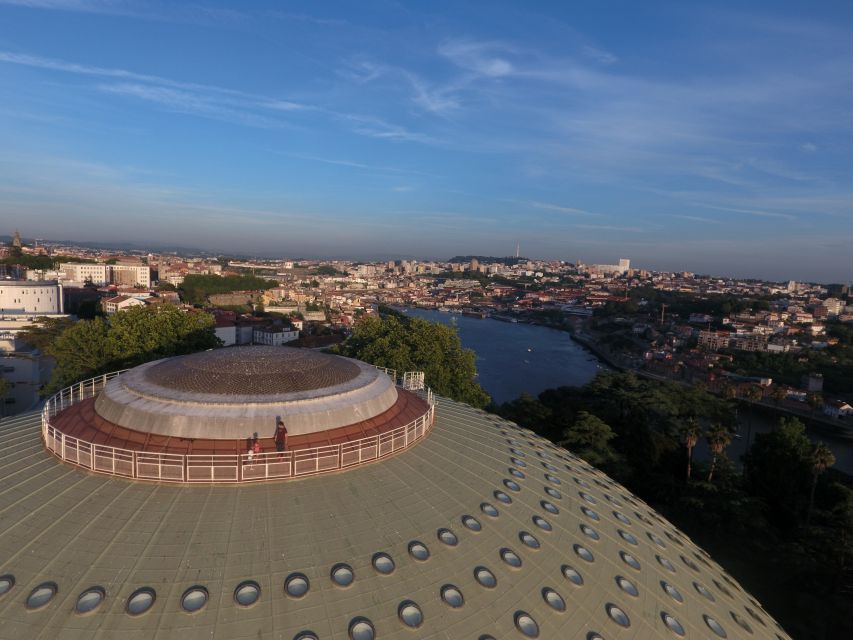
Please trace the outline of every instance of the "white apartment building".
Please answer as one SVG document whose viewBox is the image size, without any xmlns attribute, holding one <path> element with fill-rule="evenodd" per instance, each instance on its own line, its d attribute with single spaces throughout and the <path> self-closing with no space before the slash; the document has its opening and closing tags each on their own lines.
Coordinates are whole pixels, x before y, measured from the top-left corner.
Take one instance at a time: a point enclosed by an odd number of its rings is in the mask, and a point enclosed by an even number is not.
<svg viewBox="0 0 853 640">
<path fill-rule="evenodd" d="M 299 331 L 293 330 L 286 330 L 279 328 L 274 328 L 269 327 L 265 328 L 254 328 L 253 337 L 253 343 L 256 345 L 261 345 L 280 346 L 286 343 L 299 339 Z"/>
<path fill-rule="evenodd" d="M 18 280 L 0 281 L 0 316 L 21 314 L 36 315 L 46 315 L 61 314 L 63 309 L 62 290 L 60 285 L 54 281 L 45 281 L 41 282 Z"/>
<path fill-rule="evenodd" d="M 64 279 L 75 282 L 83 282 L 90 281 L 97 286 L 103 286 L 109 284 L 132 286 L 140 285 L 145 288 L 150 288 L 151 284 L 150 267 L 146 265 L 132 264 L 116 264 L 112 265 L 81 263 L 63 263 L 58 266 L 63 275 Z"/>
</svg>

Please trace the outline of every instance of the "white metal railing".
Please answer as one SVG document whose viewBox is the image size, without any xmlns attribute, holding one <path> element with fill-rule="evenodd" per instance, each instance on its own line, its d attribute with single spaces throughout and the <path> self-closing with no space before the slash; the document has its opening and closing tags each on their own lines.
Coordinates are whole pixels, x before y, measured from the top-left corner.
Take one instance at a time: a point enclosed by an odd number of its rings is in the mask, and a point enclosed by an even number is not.
<svg viewBox="0 0 853 640">
<path fill-rule="evenodd" d="M 433 392 L 428 388 L 421 387 L 429 408 L 426 412 L 408 424 L 380 434 L 341 444 L 286 451 L 255 454 L 178 454 L 131 450 L 91 443 L 65 434 L 51 422 L 52 418 L 71 406 L 94 396 L 112 379 L 122 374 L 124 370 L 96 377 L 68 387 L 48 399 L 42 412 L 42 436 L 47 449 L 64 461 L 98 473 L 155 481 L 195 483 L 236 483 L 291 478 L 330 472 L 374 461 L 403 450 L 423 438 L 433 426 L 435 415 L 435 400 Z M 385 371 L 393 377 L 395 371 Z"/>
</svg>

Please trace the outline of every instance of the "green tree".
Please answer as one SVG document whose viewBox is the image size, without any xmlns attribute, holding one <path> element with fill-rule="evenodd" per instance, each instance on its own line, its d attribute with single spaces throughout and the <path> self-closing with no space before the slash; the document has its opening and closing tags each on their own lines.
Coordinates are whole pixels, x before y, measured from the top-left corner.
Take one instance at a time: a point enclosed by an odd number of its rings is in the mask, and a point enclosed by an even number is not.
<svg viewBox="0 0 853 640">
<path fill-rule="evenodd" d="M 568 449 L 594 466 L 604 466 L 614 461 L 616 456 L 609 443 L 616 435 L 609 425 L 596 416 L 585 411 L 581 411 L 577 415 L 573 424 L 563 431 L 562 438 L 556 443 Z"/>
<path fill-rule="evenodd" d="M 170 356 L 184 354 L 220 346 L 221 342 L 215 335 L 213 317 L 199 311 L 185 311 L 173 305 L 135 307 L 116 313 L 108 319 L 81 320 L 65 330 L 46 347 L 46 352 L 55 358 L 56 366 L 45 391 L 51 393 L 85 378 Z"/>
<path fill-rule="evenodd" d="M 819 442 L 813 446 L 811 457 L 812 465 L 812 480 L 806 519 L 806 527 L 810 525 L 814 504 L 815 492 L 817 485 L 819 476 L 825 472 L 830 467 L 835 464 L 836 459 L 833 453 L 825 443 Z"/>
<path fill-rule="evenodd" d="M 806 489 L 810 483 L 813 468 L 811 443 L 805 433 L 805 426 L 797 418 L 782 418 L 777 428 L 771 432 L 757 435 L 754 443 L 746 455 L 745 462 L 747 487 L 754 494 L 764 499 L 770 508 L 770 517 L 783 528 L 790 528 L 796 525 L 804 506 Z"/>
<path fill-rule="evenodd" d="M 475 356 L 473 351 L 462 348 L 455 328 L 415 318 L 402 317 L 397 314 L 389 314 L 385 318 L 373 316 L 362 319 L 355 327 L 352 335 L 339 349 L 343 355 L 365 361 L 375 365 L 394 369 L 401 373 L 407 371 L 424 371 L 426 383 L 437 393 L 479 407 L 484 407 L 491 401 L 488 395 L 474 380 L 476 375 Z"/>
<path fill-rule="evenodd" d="M 698 422 L 695 418 L 691 417 L 681 430 L 681 440 L 687 451 L 687 457 L 686 478 L 688 482 L 691 480 L 692 464 L 692 459 L 693 451 L 698 441 L 701 431 Z"/>
<path fill-rule="evenodd" d="M 723 454 L 726 447 L 730 444 L 732 437 L 729 431 L 720 425 L 713 425 L 711 429 L 706 433 L 705 437 L 711 451 L 712 457 L 707 481 L 712 482 L 713 475 L 717 462 L 719 456 Z"/>
<path fill-rule="evenodd" d="M 63 332 L 74 324 L 74 321 L 68 318 L 59 318 L 37 317 L 35 323 L 20 332 L 19 336 L 23 341 L 39 350 L 43 353 L 47 353 L 50 346 Z"/>
</svg>

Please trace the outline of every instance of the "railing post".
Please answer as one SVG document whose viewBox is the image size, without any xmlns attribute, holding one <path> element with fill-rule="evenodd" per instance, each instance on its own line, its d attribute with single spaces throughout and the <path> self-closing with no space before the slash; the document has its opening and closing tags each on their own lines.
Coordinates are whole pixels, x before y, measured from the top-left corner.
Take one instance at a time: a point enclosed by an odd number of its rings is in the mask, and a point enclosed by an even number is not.
<svg viewBox="0 0 853 640">
<path fill-rule="evenodd" d="M 65 437 L 64 433 L 60 432 L 61 448 L 61 456 L 62 460 L 66 460 L 65 451 Z M 54 438 L 55 440 L 55 435 L 56 433 L 54 430 Z"/>
<path fill-rule="evenodd" d="M 138 459 L 137 452 L 133 451 L 131 455 L 132 456 L 131 460 L 132 464 L 132 474 L 131 474 L 134 479 L 138 479 Z"/>
</svg>

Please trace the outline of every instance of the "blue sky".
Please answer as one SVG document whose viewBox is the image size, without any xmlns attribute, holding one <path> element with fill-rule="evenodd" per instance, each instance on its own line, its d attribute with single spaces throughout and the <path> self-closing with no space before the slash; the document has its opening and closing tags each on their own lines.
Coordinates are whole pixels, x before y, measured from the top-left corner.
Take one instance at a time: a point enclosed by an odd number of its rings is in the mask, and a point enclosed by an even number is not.
<svg viewBox="0 0 853 640">
<path fill-rule="evenodd" d="M 20 228 L 24 236 L 179 244 L 220 251 L 311 257 L 449 257 L 456 254 L 510 255 L 518 242 L 526 256 L 603 262 L 629 256 L 637 266 L 783 279 L 851 281 L 853 267 L 853 3 L 843 2 L 610 0 L 567 2 L 270 2 L 194 3 L 123 0 L 0 0 L 0 233 Z"/>
</svg>

